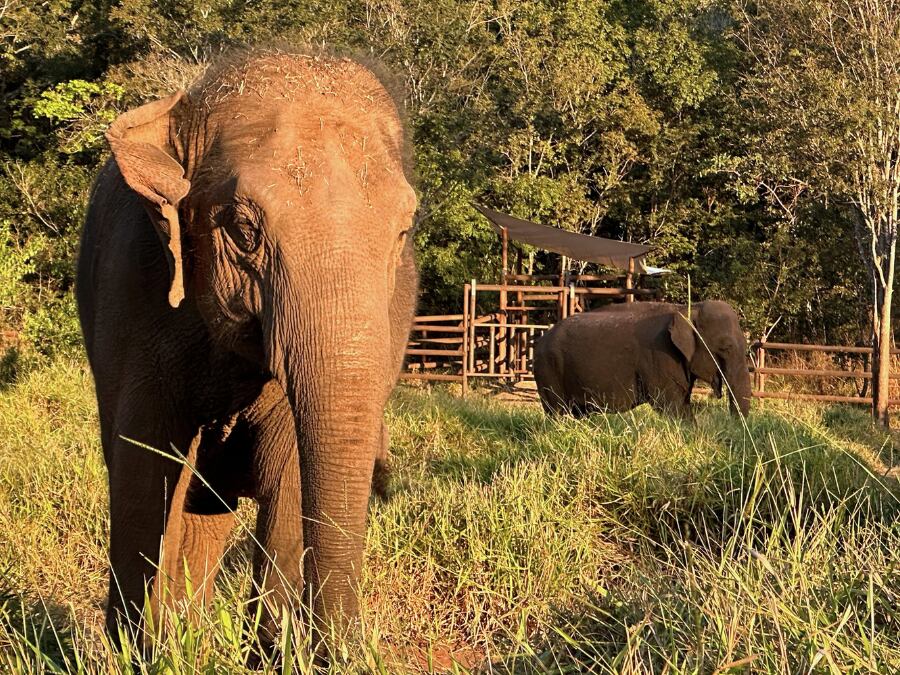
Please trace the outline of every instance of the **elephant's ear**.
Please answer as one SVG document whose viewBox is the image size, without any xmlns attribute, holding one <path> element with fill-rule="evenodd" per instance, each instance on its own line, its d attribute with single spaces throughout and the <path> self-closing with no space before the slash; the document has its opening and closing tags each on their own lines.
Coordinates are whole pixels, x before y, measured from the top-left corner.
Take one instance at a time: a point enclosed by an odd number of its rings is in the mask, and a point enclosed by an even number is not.
<svg viewBox="0 0 900 675">
<path fill-rule="evenodd" d="M 678 311 L 673 316 L 669 328 L 669 333 L 673 343 L 684 356 L 687 362 L 690 363 L 694 355 L 696 348 L 696 339 L 694 330 L 688 319 Z"/>
<path fill-rule="evenodd" d="M 173 112 L 186 96 L 183 90 L 169 97 L 149 103 L 123 114 L 113 122 L 106 134 L 118 167 L 128 186 L 142 197 L 165 249 L 170 271 L 170 288 L 168 299 L 171 307 L 178 307 L 184 297 L 182 235 L 178 212 L 179 202 L 187 195 L 191 183 L 184 178 L 184 168 L 177 159 L 171 131 Z"/>
</svg>

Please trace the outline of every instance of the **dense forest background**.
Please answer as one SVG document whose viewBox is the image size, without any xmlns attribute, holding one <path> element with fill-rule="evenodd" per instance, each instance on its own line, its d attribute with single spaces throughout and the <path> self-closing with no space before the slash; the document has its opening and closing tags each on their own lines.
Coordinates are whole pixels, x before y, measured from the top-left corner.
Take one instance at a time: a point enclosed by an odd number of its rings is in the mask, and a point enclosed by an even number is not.
<svg viewBox="0 0 900 675">
<path fill-rule="evenodd" d="M 851 344 L 870 339 L 871 284 L 860 261 L 847 212 L 836 202 L 800 194 L 785 206 L 784 191 L 767 188 L 761 174 L 790 160 L 790 148 L 776 147 L 752 79 L 758 58 L 742 38 L 747 8 L 708 0 L 337 0 L 305 2 L 293 0 L 0 0 L 0 328 L 19 342 L 5 359 L 39 358 L 81 349 L 72 290 L 78 238 L 93 175 L 106 156 L 104 128 L 120 111 L 188 84 L 219 51 L 234 43 L 322 44 L 373 56 L 386 64 L 402 84 L 414 147 L 421 204 L 417 237 L 422 280 L 422 309 L 428 313 L 458 309 L 464 280 L 496 278 L 500 270 L 497 236 L 469 204 L 474 200 L 522 217 L 598 235 L 653 244 L 651 263 L 675 270 L 664 282 L 671 299 L 718 297 L 733 302 L 754 336 L 774 327 L 773 338 Z M 539 253 L 529 252 L 536 271 L 551 263 Z"/>
</svg>

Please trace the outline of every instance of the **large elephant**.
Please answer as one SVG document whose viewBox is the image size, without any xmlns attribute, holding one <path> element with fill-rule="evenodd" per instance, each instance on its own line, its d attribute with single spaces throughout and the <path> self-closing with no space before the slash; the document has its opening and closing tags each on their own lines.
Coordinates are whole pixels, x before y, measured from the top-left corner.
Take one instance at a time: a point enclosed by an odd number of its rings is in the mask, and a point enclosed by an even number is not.
<svg viewBox="0 0 900 675">
<path fill-rule="evenodd" d="M 103 449 L 109 475 L 111 530 L 108 629 L 139 617 L 146 591 L 155 603 L 184 598 L 186 564 L 196 600 L 208 600 L 240 495 L 257 500 L 255 578 L 274 605 L 268 620 L 304 596 L 319 619 L 341 622 L 354 618 L 374 464 L 387 450 L 383 411 L 397 378 L 415 306 L 417 278 L 410 232 L 416 207 L 399 108 L 377 75 L 350 59 L 258 50 L 231 54 L 188 90 L 131 110 L 114 121 L 106 135 L 113 153 L 95 181 L 82 240 L 77 283 L 79 313 L 98 399 Z M 187 465 L 171 458 L 173 449 L 187 455 Z"/>
<path fill-rule="evenodd" d="M 615 305 L 592 312 L 574 315 L 558 323 L 539 340 L 535 348 L 534 371 L 540 397 L 545 410 L 551 413 L 567 412 L 579 416 L 598 410 L 624 411 L 646 402 L 656 409 L 689 418 L 692 387 L 697 379 L 708 382 L 719 397 L 725 383 L 732 411 L 748 415 L 751 397 L 750 380 L 746 357 L 747 346 L 735 311 L 724 301 L 707 301 L 691 305 L 689 324 L 685 307 L 666 303 L 644 302 Z"/>
</svg>

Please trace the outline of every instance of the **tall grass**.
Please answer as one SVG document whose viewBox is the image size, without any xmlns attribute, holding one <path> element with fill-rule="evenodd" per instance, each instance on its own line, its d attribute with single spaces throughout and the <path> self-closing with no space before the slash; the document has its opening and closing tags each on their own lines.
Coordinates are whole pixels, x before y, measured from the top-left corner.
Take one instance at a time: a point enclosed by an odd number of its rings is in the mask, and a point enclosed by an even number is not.
<svg viewBox="0 0 900 675">
<path fill-rule="evenodd" d="M 443 392 L 400 388 L 388 412 L 394 455 L 394 497 L 371 506 L 359 630 L 331 640 L 330 668 L 338 672 L 495 672 L 721 673 L 900 672 L 900 496 L 892 438 L 872 429 L 865 410 L 765 403 L 743 425 L 718 404 L 699 403 L 696 425 L 683 425 L 642 408 L 625 415 L 596 415 L 584 421 L 547 419 L 536 406 L 513 406 L 474 396 L 464 401 Z M 0 672 L 240 672 L 255 642 L 245 606 L 252 591 L 249 572 L 252 542 L 239 530 L 225 559 L 214 602 L 195 623 L 175 620 L 144 659 L 112 647 L 101 629 L 105 586 L 106 490 L 90 379 L 82 366 L 60 363 L 0 392 Z M 312 672 L 304 630 L 287 618 L 275 656 L 263 670 Z M 252 524 L 253 505 L 243 504 L 240 517 Z"/>
</svg>

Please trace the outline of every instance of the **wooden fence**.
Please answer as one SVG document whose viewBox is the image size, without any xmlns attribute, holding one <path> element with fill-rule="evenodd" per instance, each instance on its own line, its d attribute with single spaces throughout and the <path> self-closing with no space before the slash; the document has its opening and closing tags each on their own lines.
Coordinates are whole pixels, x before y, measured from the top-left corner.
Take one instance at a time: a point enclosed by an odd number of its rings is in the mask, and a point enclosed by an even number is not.
<svg viewBox="0 0 900 675">
<path fill-rule="evenodd" d="M 496 312 L 481 315 L 477 314 L 477 295 L 471 285 L 466 285 L 463 314 L 422 316 L 416 317 L 406 353 L 407 359 L 401 378 L 461 383 L 464 395 L 472 378 L 524 381 L 533 379 L 532 366 L 534 343 L 550 324 L 522 323 L 520 319 Z M 820 353 L 868 356 L 872 353 L 869 347 L 769 342 L 760 339 L 750 346 L 753 397 L 764 398 L 862 404 L 872 404 L 871 396 L 815 393 L 793 390 L 783 386 L 776 390 L 766 389 L 770 377 L 790 378 L 804 388 L 810 380 L 844 380 L 871 381 L 873 372 L 865 368 L 791 368 L 769 364 L 773 360 L 784 360 L 779 356 L 789 353 L 797 354 Z M 521 306 L 528 307 L 527 298 L 563 303 L 565 315 L 574 307 L 575 298 L 586 291 L 592 295 L 610 295 L 611 289 L 579 289 L 572 287 L 526 287 L 520 288 L 488 286 L 480 290 L 491 291 L 522 292 L 525 302 Z M 900 399 L 892 399 L 889 405 L 900 406 Z M 891 376 L 892 381 L 900 380 L 899 371 Z M 900 356 L 900 349 L 893 349 L 891 354 Z"/>
<path fill-rule="evenodd" d="M 401 379 L 415 379 L 431 381 L 459 382 L 463 384 L 464 394 L 467 388 L 466 362 L 468 341 L 467 314 L 453 315 L 432 315 L 415 317 L 406 351 L 406 360 L 404 370 L 401 374 Z"/>
<path fill-rule="evenodd" d="M 808 353 L 814 352 L 859 355 L 872 355 L 871 347 L 826 345 L 768 342 L 760 339 L 751 346 L 751 352 L 754 356 L 751 371 L 753 375 L 753 397 L 764 398 L 862 404 L 872 404 L 871 396 L 852 396 L 789 391 L 766 391 L 767 376 L 777 376 L 795 378 L 802 380 L 843 379 L 872 380 L 871 370 L 794 368 L 772 367 L 767 365 L 767 357 L 779 352 Z M 891 373 L 891 380 L 900 380 L 900 373 Z M 890 405 L 895 406 L 900 405 L 900 399 L 891 399 Z M 892 349 L 890 353 L 894 356 L 900 354 L 900 349 Z"/>
</svg>

